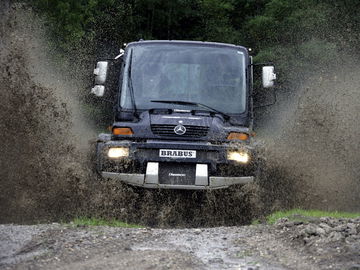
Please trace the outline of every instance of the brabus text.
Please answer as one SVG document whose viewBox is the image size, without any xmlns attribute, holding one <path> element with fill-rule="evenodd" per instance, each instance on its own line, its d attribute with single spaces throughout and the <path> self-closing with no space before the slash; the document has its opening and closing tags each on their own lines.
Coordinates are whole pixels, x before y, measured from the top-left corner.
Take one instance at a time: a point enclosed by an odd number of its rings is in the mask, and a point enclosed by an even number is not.
<svg viewBox="0 0 360 270">
<path fill-rule="evenodd" d="M 196 158 L 196 151 L 192 150 L 180 150 L 164 149 L 160 149 L 159 152 L 159 157 L 179 158 Z"/>
</svg>

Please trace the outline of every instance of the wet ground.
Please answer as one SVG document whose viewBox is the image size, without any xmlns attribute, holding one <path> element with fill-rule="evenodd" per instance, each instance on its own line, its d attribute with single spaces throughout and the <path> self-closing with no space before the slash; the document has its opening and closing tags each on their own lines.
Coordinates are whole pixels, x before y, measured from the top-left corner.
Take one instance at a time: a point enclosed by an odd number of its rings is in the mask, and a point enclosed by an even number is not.
<svg viewBox="0 0 360 270">
<path fill-rule="evenodd" d="M 360 219 L 340 219 L 323 218 L 314 220 L 293 222 L 281 219 L 276 225 L 259 225 L 207 228 L 185 229 L 120 228 L 104 227 L 87 227 L 55 224 L 47 225 L 0 225 L 0 269 L 7 269 L 248 269 L 342 269 L 353 270 L 360 269 Z"/>
</svg>

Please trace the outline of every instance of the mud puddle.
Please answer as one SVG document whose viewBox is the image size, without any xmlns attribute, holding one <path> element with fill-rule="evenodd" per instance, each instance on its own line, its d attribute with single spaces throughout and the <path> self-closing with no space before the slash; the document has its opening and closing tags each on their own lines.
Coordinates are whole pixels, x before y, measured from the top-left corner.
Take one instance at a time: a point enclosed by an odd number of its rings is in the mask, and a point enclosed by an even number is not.
<svg viewBox="0 0 360 270">
<path fill-rule="evenodd" d="M 4 239 L 8 243 L 12 240 L 13 249 L 0 259 L 0 266 L 4 269 L 25 269 L 29 268 L 44 269 L 167 269 L 272 269 L 276 270 L 287 269 L 276 262 L 262 258 L 256 254 L 249 251 L 246 244 L 238 241 L 249 237 L 252 233 L 250 228 L 242 227 L 237 228 L 187 229 L 170 230 L 152 229 L 127 229 L 103 227 L 91 228 L 73 228 L 68 226 L 50 225 L 26 226 L 13 226 L 1 225 L 0 230 L 4 236 L 0 241 L 0 246 L 4 244 Z M 19 237 L 14 238 L 15 230 L 31 232 L 31 240 Z"/>
</svg>

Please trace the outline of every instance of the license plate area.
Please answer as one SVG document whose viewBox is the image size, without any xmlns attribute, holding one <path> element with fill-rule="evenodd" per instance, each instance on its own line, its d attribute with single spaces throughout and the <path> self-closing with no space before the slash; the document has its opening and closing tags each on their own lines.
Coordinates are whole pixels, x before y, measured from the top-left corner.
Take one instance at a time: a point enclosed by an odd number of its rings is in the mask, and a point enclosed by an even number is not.
<svg viewBox="0 0 360 270">
<path fill-rule="evenodd" d="M 159 163 L 159 183 L 161 184 L 178 185 L 195 185 L 196 164 L 180 163 L 165 162 L 163 163 Z"/>
<path fill-rule="evenodd" d="M 196 158 L 196 151 L 194 150 L 188 150 L 170 149 L 160 149 L 159 152 L 159 157 L 172 158 L 177 159 L 175 158 L 181 159 L 186 158 L 191 159 Z"/>
</svg>

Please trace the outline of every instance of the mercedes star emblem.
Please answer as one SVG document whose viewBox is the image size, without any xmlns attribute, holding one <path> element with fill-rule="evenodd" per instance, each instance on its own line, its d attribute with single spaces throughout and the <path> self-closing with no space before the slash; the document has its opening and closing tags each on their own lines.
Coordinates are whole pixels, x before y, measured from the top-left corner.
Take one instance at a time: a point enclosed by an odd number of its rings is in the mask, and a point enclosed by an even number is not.
<svg viewBox="0 0 360 270">
<path fill-rule="evenodd" d="M 182 125 L 177 125 L 174 129 L 175 134 L 180 135 L 182 135 L 186 133 L 186 128 Z"/>
</svg>

